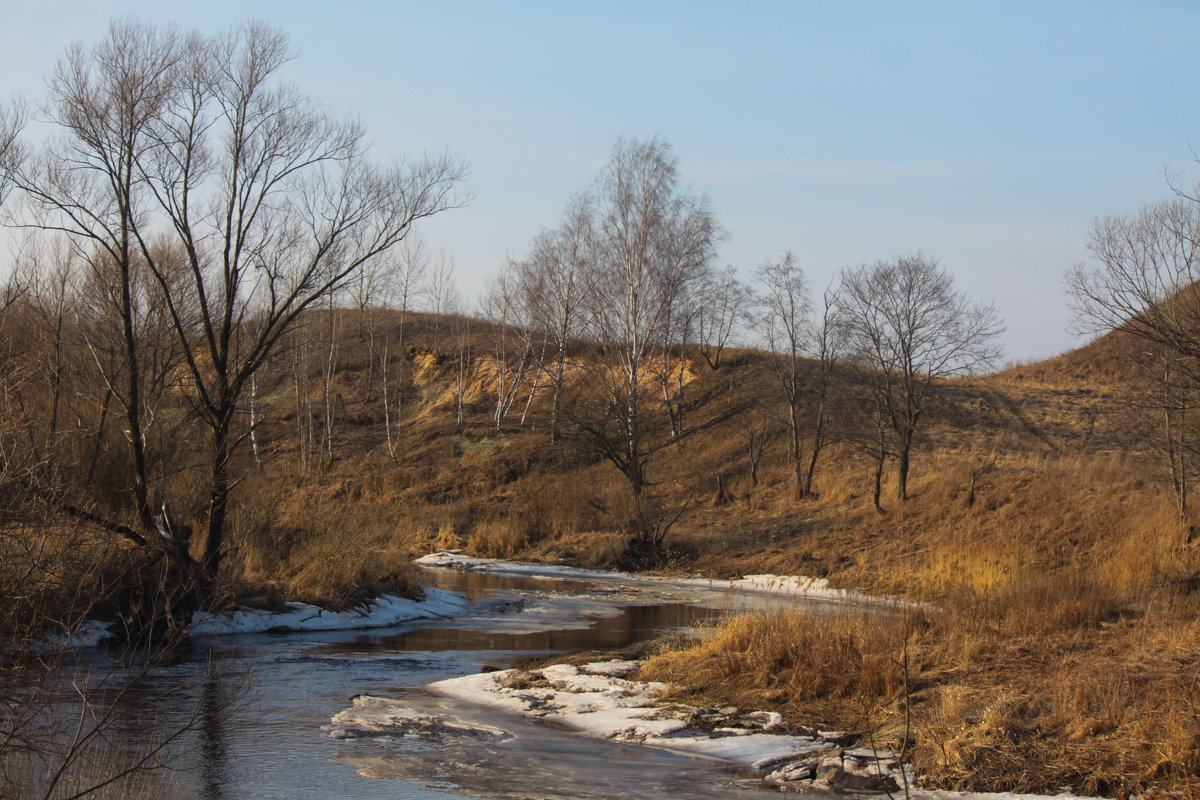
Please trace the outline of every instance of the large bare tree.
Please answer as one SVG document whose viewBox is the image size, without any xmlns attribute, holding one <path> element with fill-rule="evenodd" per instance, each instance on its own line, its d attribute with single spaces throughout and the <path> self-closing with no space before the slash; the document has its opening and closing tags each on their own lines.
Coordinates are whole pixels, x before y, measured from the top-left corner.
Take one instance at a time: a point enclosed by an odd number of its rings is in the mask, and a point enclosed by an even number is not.
<svg viewBox="0 0 1200 800">
<path fill-rule="evenodd" d="M 827 288 L 822 297 L 822 306 L 816 315 L 810 299 L 807 278 L 790 250 L 778 261 L 765 263 L 756 273 L 763 291 L 758 300 L 757 321 L 771 351 L 772 361 L 786 405 L 790 455 L 794 472 L 794 494 L 799 499 L 806 499 L 813 494 L 813 481 L 819 459 L 829 437 L 829 405 L 838 363 L 841 357 L 842 343 L 838 327 L 836 293 Z M 812 432 L 806 467 L 803 446 L 806 427 Z"/>
<path fill-rule="evenodd" d="M 1100 334 L 1115 330 L 1140 338 L 1145 345 L 1138 364 L 1147 390 L 1144 395 L 1146 408 L 1162 420 L 1157 445 L 1167 466 L 1181 519 L 1187 516 L 1189 487 L 1197 472 L 1198 452 L 1194 415 L 1200 383 L 1200 229 L 1200 202 L 1188 196 L 1146 206 L 1136 214 L 1099 218 L 1092 223 L 1088 238 L 1089 261 L 1076 264 L 1067 274 L 1068 295 L 1080 333 Z"/>
<path fill-rule="evenodd" d="M 592 267 L 587 276 L 589 322 L 602 367 L 598 376 L 607 413 L 591 429 L 603 452 L 625 475 L 634 496 L 639 498 L 646 483 L 646 435 L 643 407 L 655 372 L 649 358 L 660 343 L 673 306 L 711 258 L 717 233 L 715 221 L 704 199 L 680 190 L 676 160 L 668 144 L 655 138 L 649 142 L 619 141 L 593 190 L 595 245 Z"/>
<path fill-rule="evenodd" d="M 1200 272 L 1200 203 L 1184 197 L 1147 206 L 1134 215 L 1098 218 L 1091 225 L 1087 245 L 1093 259 L 1076 264 L 1067 274 L 1068 294 L 1075 316 L 1076 325 L 1081 332 L 1097 334 L 1119 328 L 1188 358 L 1200 358 Z"/>
<path fill-rule="evenodd" d="M 894 440 L 898 478 L 898 499 L 908 499 L 907 486 L 914 436 L 927 408 L 930 390 L 936 380 L 969 373 L 990 366 L 1000 355 L 996 340 L 1003 328 L 992 305 L 972 304 L 963 293 L 954 290 L 952 277 L 931 258 L 918 254 L 848 270 L 842 275 L 839 309 L 851 356 L 858 364 L 860 375 Z M 888 448 L 880 447 L 880 466 Z M 880 471 L 876 470 L 877 494 Z"/>
<path fill-rule="evenodd" d="M 126 386 L 124 407 L 134 467 L 133 521 L 145 533 L 163 530 L 163 516 L 156 510 L 145 464 L 143 384 L 145 367 L 136 329 L 138 276 L 144 272 L 154 290 L 147 298 L 170 320 L 187 380 L 182 382 L 192 407 L 208 430 L 208 500 L 200 562 L 207 582 L 215 580 L 221 560 L 232 475 L 230 458 L 242 437 L 234 418 L 251 379 L 298 316 L 403 239 L 416 221 L 462 202 L 463 165 L 439 156 L 381 167 L 367 161 L 364 134 L 359 125 L 334 118 L 279 75 L 293 54 L 284 33 L 254 22 L 218 36 L 183 34 L 130 21 L 118 21 L 98 44 L 70 46 L 49 75 L 47 97 L 39 113 L 49 127 L 48 144 L 34 157 L 6 170 L 6 176 L 25 201 L 14 222 L 19 225 L 64 233 L 96 273 L 105 272 L 118 306 Z"/>
</svg>

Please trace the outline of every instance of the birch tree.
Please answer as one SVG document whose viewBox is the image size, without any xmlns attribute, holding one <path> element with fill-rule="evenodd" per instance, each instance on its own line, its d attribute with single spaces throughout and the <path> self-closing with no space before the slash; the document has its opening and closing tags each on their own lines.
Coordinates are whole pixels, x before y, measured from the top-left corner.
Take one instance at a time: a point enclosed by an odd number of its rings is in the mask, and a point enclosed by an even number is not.
<svg viewBox="0 0 1200 800">
<path fill-rule="evenodd" d="M 579 334 L 583 323 L 585 277 L 592 264 L 594 241 L 594 222 L 592 216 L 592 200 L 587 194 L 578 196 L 571 201 L 558 227 L 541 233 L 535 238 L 529 257 L 519 265 L 521 282 L 533 316 L 533 325 L 545 333 L 553 350 L 552 361 L 547 367 L 550 377 L 552 390 L 550 436 L 551 443 L 560 439 L 563 392 L 568 350 L 571 340 Z"/>
<path fill-rule="evenodd" d="M 407 377 L 405 351 L 405 338 L 408 313 L 421 293 L 428 264 L 427 250 L 422 238 L 415 235 L 409 237 L 388 257 L 394 259 L 394 283 L 392 290 L 398 317 L 396 328 L 396 351 L 400 353 L 399 372 L 396 378 L 395 399 L 393 404 L 390 392 L 391 378 L 390 333 L 385 335 L 380 357 L 381 395 L 384 415 L 386 443 L 390 458 L 395 462 L 397 449 L 397 437 L 394 433 L 395 423 L 402 419 L 404 411 L 404 396 L 407 386 Z"/>
<path fill-rule="evenodd" d="M 655 138 L 647 143 L 619 141 L 592 194 L 595 213 L 595 256 L 587 278 L 590 331 L 600 347 L 598 355 L 603 368 L 598 376 L 607 412 L 591 426 L 591 434 L 606 456 L 620 469 L 637 499 L 645 488 L 647 452 L 644 407 L 653 374 L 649 358 L 660 341 L 673 303 L 687 282 L 697 276 L 712 256 L 717 227 L 705 200 L 679 190 L 677 162 L 668 144 Z"/>
<path fill-rule="evenodd" d="M 494 425 L 499 429 L 516 399 L 533 359 L 532 325 L 526 296 L 522 289 L 517 267 L 511 261 L 505 263 L 500 272 L 489 282 L 482 300 L 483 315 L 498 331 L 493 338 L 492 354 L 495 366 L 496 403 L 493 415 Z"/>
<path fill-rule="evenodd" d="M 764 290 L 759 302 L 761 307 L 760 323 L 772 357 L 772 363 L 787 407 L 786 411 L 789 439 L 789 457 L 792 465 L 794 493 L 798 497 L 804 497 L 802 458 L 801 396 L 802 390 L 802 341 L 810 307 L 808 280 L 792 253 L 788 250 L 779 261 L 767 262 L 757 272 L 758 279 Z"/>
<path fill-rule="evenodd" d="M 698 302 L 696 320 L 696 331 L 700 352 L 710 367 L 715 370 L 720 368 L 722 354 L 742 322 L 748 322 L 754 299 L 752 289 L 741 280 L 735 267 L 730 265 L 720 271 L 706 274 L 698 291 Z"/>
</svg>

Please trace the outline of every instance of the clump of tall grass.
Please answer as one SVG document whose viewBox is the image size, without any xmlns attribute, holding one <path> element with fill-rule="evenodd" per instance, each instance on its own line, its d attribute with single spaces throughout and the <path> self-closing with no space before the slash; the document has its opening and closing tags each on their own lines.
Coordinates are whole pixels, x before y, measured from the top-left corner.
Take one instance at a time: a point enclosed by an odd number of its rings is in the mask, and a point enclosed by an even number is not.
<svg viewBox="0 0 1200 800">
<path fill-rule="evenodd" d="M 473 553 L 484 557 L 501 558 L 509 558 L 523 551 L 529 543 L 527 534 L 521 525 L 507 519 L 499 518 L 478 522 L 471 533 L 468 542 L 468 549 Z"/>
<path fill-rule="evenodd" d="M 693 688 L 706 687 L 718 693 L 722 701 L 746 707 L 774 708 L 785 712 L 795 720 L 821 724 L 820 712 L 830 701 L 863 700 L 873 703 L 894 701 L 904 687 L 903 651 L 906 625 L 899 615 L 846 610 L 830 613 L 802 610 L 743 613 L 720 624 L 711 634 L 681 648 L 654 657 L 641 668 L 641 677 Z"/>
</svg>

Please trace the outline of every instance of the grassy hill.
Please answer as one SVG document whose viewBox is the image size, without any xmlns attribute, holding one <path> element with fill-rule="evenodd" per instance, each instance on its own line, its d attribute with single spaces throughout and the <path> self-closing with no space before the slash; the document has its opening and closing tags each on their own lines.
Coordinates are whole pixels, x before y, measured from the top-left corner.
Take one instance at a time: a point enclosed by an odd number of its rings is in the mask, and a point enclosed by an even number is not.
<svg viewBox="0 0 1200 800">
<path fill-rule="evenodd" d="M 869 498 L 872 464 L 858 445 L 854 401 L 843 395 L 833 409 L 835 435 L 817 468 L 814 499 L 794 499 L 778 385 L 768 354 L 733 350 L 718 370 L 688 357 L 689 434 L 649 458 L 650 500 L 671 524 L 662 570 L 719 576 L 769 572 L 827 577 L 833 584 L 927 603 L 921 613 L 867 619 L 752 618 L 689 650 L 664 653 L 646 668 L 646 675 L 674 681 L 689 698 L 782 709 L 792 722 L 874 732 L 882 746 L 901 747 L 908 710 L 909 752 L 927 781 L 950 788 L 1078 791 L 1122 796 L 1154 789 L 1185 792 L 1200 766 L 1200 686 L 1195 665 L 1200 649 L 1200 562 L 1188 522 L 1180 520 L 1149 438 L 1155 423 L 1138 407 L 1136 339 L 1118 332 L 1052 360 L 939 384 L 914 457 L 909 501 L 886 498 L 881 516 Z M 305 589 L 313 558 L 370 564 L 378 552 L 414 554 L 437 547 L 459 547 L 471 553 L 603 567 L 619 564 L 632 508 L 623 476 L 569 423 L 564 441 L 549 445 L 546 397 L 535 396 L 523 425 L 520 403 L 498 427 L 493 419 L 495 375 L 483 355 L 494 332 L 477 324 L 471 335 L 477 364 L 466 390 L 464 425 L 454 424 L 454 354 L 432 346 L 432 321 L 423 317 L 410 336 L 408 406 L 395 463 L 383 452 L 380 415 L 363 394 L 363 363 L 343 351 L 336 456 L 295 476 L 284 375 L 264 428 L 274 457 L 247 481 L 242 503 L 257 510 L 238 538 L 247 582 L 281 581 L 287 593 Z M 756 484 L 750 478 L 747 430 L 762 424 L 769 433 Z M 281 530 L 297 538 L 291 549 L 279 546 Z M 569 391 L 584 392 L 582 368 Z"/>
<path fill-rule="evenodd" d="M 662 399 L 646 401 L 649 486 L 636 508 L 627 482 L 586 433 L 597 406 L 588 348 L 571 351 L 562 440 L 549 442 L 550 395 L 543 376 L 535 392 L 530 368 L 507 415 L 496 423 L 496 396 L 503 371 L 492 348 L 501 332 L 484 322 L 409 314 L 403 329 L 395 312 L 314 314 L 256 379 L 257 464 L 249 440 L 239 448 L 225 575 L 233 597 L 266 605 L 290 597 L 342 606 L 376 590 L 414 591 L 410 557 L 438 548 L 597 567 L 622 564 L 636 514 L 667 527 L 660 571 L 723 576 L 769 572 L 825 577 L 835 586 L 901 597 L 922 609 L 878 615 L 750 617 L 701 643 L 663 652 L 643 670 L 693 699 L 779 709 L 792 723 L 858 731 L 883 747 L 905 749 L 930 784 L 951 788 L 1073 791 L 1123 796 L 1153 791 L 1188 792 L 1200 769 L 1200 559 L 1190 520 L 1181 520 L 1152 439 L 1156 421 L 1139 402 L 1137 340 L 1118 332 L 1047 362 L 938 383 L 916 441 L 907 501 L 897 501 L 888 465 L 882 515 L 874 509 L 863 405 L 848 387 L 834 393 L 830 441 L 816 467 L 813 498 L 796 500 L 778 379 L 768 354 L 752 350 L 728 351 L 718 370 L 686 351 L 684 436 L 673 436 Z M 201 443 L 182 428 L 167 480 L 185 518 L 203 518 L 204 496 L 187 488 L 203 468 Z M 751 477 L 750 438 L 766 432 L 756 481 Z M 121 548 L 108 542 L 90 557 L 103 561 Z M 385 348 L 390 402 L 385 415 L 382 393 Z M 811 427 L 815 403 L 807 403 L 804 422 Z"/>
</svg>

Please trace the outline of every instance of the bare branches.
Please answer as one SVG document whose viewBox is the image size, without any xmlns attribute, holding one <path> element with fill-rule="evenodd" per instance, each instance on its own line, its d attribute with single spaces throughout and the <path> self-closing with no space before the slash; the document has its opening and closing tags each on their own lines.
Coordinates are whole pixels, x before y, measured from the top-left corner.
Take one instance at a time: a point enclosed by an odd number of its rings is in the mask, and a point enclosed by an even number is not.
<svg viewBox="0 0 1200 800">
<path fill-rule="evenodd" d="M 747 322 L 753 300 L 752 290 L 740 280 L 736 268 L 731 265 L 718 272 L 711 272 L 705 276 L 698 290 L 699 300 L 696 322 L 696 333 L 701 353 L 711 368 L 719 369 L 723 352 L 743 323 Z"/>
<path fill-rule="evenodd" d="M 1065 277 L 1077 329 L 1090 334 L 1118 330 L 1137 336 L 1150 345 L 1139 367 L 1148 386 L 1149 407 L 1163 419 L 1158 444 L 1169 471 L 1180 517 L 1186 519 L 1190 484 L 1196 472 L 1194 420 L 1189 420 L 1200 375 L 1200 289 L 1196 282 L 1200 277 L 1200 207 L 1195 199 L 1182 193 L 1175 199 L 1147 206 L 1134 216 L 1097 218 L 1090 228 L 1088 246 L 1093 260 L 1075 265 Z"/>
<path fill-rule="evenodd" d="M 552 386 L 550 437 L 553 443 L 560 437 L 562 398 L 569 341 L 581 330 L 586 275 L 593 258 L 595 243 L 594 221 L 592 217 L 592 199 L 585 193 L 572 199 L 557 229 L 542 232 L 535 238 L 529 257 L 517 265 L 522 292 L 528 303 L 532 327 L 544 332 L 553 350 L 553 361 L 549 368 Z"/>
<path fill-rule="evenodd" d="M 143 528 L 151 529 L 144 444 L 147 375 L 155 370 L 141 328 L 143 318 L 167 326 L 188 378 L 183 385 L 193 409 L 211 431 L 211 481 L 204 565 L 211 578 L 219 562 L 230 479 L 229 457 L 241 438 L 230 429 L 250 379 L 303 311 L 334 292 L 405 239 L 416 222 L 466 201 L 463 163 L 445 154 L 380 167 L 367 161 L 364 132 L 357 123 L 333 117 L 279 75 L 293 53 L 285 33 L 254 22 L 214 38 L 118 20 L 99 44 L 71 46 L 50 75 L 44 117 L 59 135 L 36 159 L 18 159 L 10 143 L 20 121 L 12 112 L 0 119 L 0 176 L 26 200 L 18 224 L 66 234 L 89 263 L 118 320 L 121 385 L 117 394 L 126 413 L 137 486 L 135 494 Z"/>
<path fill-rule="evenodd" d="M 1195 282 L 1200 278 L 1200 205 L 1184 198 L 1149 205 L 1133 216 L 1099 218 L 1092 223 L 1087 244 L 1093 261 L 1077 264 L 1067 273 L 1066 282 L 1077 331 L 1096 334 L 1119 328 L 1192 358 L 1200 356 L 1200 309 Z"/>
<path fill-rule="evenodd" d="M 804 334 L 810 307 L 808 281 L 790 250 L 778 262 L 768 262 L 757 270 L 758 281 L 765 291 L 759 298 L 760 312 L 758 320 L 772 355 L 772 360 L 788 408 L 789 450 L 794 472 L 794 489 L 798 498 L 805 495 L 801 462 L 801 426 L 800 422 L 801 388 L 800 372 Z"/>
<path fill-rule="evenodd" d="M 619 141 L 593 192 L 595 215 L 595 259 L 587 276 L 589 329 L 600 346 L 605 368 L 601 378 L 607 403 L 612 407 L 622 444 L 604 448 L 628 480 L 636 497 L 645 485 L 645 446 L 641 405 L 650 374 L 646 362 L 667 324 L 672 306 L 688 284 L 697 279 L 712 256 L 718 230 L 705 200 L 679 191 L 676 161 L 667 143 L 654 139 L 647 143 Z"/>
<path fill-rule="evenodd" d="M 25 119 L 25 110 L 22 104 L 16 102 L 10 106 L 0 108 L 0 207 L 2 207 L 11 184 L 13 173 L 21 167 L 25 155 L 19 139 L 20 134 L 24 127 Z"/>
<path fill-rule="evenodd" d="M 863 368 L 859 374 L 883 418 L 897 437 L 899 483 L 898 497 L 907 499 L 907 478 L 913 435 L 923 414 L 929 388 L 936 379 L 975 372 L 993 363 L 1000 354 L 995 340 L 1003 329 L 992 305 L 972 305 L 965 296 L 953 289 L 952 278 L 933 261 L 919 254 L 860 267 L 842 274 L 840 306 L 852 358 Z M 887 452 L 880 437 L 879 459 Z"/>
</svg>

